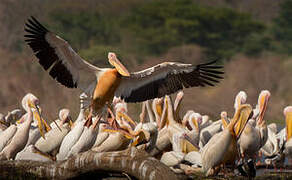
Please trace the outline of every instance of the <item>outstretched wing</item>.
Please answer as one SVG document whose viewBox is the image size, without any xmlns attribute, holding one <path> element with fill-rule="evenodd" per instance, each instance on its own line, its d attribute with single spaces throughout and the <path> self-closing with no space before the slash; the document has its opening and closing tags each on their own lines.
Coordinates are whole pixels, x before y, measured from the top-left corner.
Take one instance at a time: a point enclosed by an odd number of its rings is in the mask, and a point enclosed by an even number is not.
<svg viewBox="0 0 292 180">
<path fill-rule="evenodd" d="M 25 41 L 32 49 L 34 53 L 39 60 L 40 65 L 47 71 L 49 71 L 50 76 L 55 79 L 60 83 L 65 86 L 69 88 L 79 88 L 83 90 L 83 91 L 87 91 L 90 86 L 95 83 L 96 85 L 96 75 L 100 69 L 92 65 L 81 58 L 72 48 L 67 42 L 55 34 L 51 32 L 42 25 L 32 16 L 25 25 L 25 30 L 27 34 L 24 35 Z"/>
<path fill-rule="evenodd" d="M 162 97 L 178 91 L 184 88 L 199 86 L 203 87 L 206 86 L 214 86 L 214 84 L 219 82 L 219 79 L 223 79 L 222 75 L 225 73 L 221 70 L 223 66 L 214 65 L 216 61 L 213 61 L 208 63 L 196 65 L 188 64 L 184 64 L 172 62 L 168 62 L 162 63 L 148 69 L 139 72 L 133 73 L 128 77 L 122 77 L 122 82 L 117 90 L 115 95 L 122 98 L 127 102 L 140 102 L 158 97 Z"/>
</svg>

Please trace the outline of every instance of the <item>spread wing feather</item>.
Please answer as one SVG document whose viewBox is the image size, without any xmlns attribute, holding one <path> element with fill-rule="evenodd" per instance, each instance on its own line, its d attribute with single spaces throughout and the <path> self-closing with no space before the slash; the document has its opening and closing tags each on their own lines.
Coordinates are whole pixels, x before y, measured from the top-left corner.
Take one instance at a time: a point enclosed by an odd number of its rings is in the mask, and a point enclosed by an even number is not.
<svg viewBox="0 0 292 180">
<path fill-rule="evenodd" d="M 34 53 L 38 59 L 40 64 L 44 69 L 44 70 L 49 71 L 50 76 L 55 79 L 60 83 L 65 86 L 69 88 L 79 88 L 87 92 L 89 87 L 93 87 L 93 84 L 97 83 L 96 76 L 100 69 L 92 65 L 81 58 L 72 48 L 66 41 L 59 37 L 55 34 L 51 32 L 37 21 L 34 17 L 30 17 L 25 25 L 26 34 L 24 35 L 25 41 L 32 49 Z"/>
<path fill-rule="evenodd" d="M 224 73 L 222 70 L 223 67 L 218 65 L 214 65 L 217 61 L 213 61 L 208 63 L 196 65 L 188 64 L 184 64 L 172 62 L 168 62 L 162 63 L 148 69 L 139 72 L 131 73 L 130 77 L 122 77 L 122 82 L 117 90 L 115 95 L 120 97 L 127 102 L 140 102 L 158 97 L 162 97 L 176 92 L 184 88 L 199 86 L 203 87 L 208 86 L 213 86 L 218 83 Z"/>
</svg>

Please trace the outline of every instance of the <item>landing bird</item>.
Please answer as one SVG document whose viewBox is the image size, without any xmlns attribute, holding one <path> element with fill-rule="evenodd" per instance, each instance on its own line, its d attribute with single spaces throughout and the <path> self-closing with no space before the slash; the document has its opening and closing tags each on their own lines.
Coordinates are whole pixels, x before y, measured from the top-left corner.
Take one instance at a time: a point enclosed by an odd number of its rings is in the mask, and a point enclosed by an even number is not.
<svg viewBox="0 0 292 180">
<path fill-rule="evenodd" d="M 221 66 L 214 65 L 216 61 L 197 65 L 177 63 L 178 62 L 165 62 L 139 72 L 129 73 L 128 71 L 117 58 L 115 53 L 108 53 L 109 63 L 115 68 L 99 68 L 89 63 L 79 56 L 72 48 L 69 43 L 46 28 L 42 25 L 32 16 L 25 25 L 26 36 L 24 35 L 26 43 L 31 47 L 34 53 L 39 60 L 40 65 L 47 71 L 49 71 L 50 76 L 66 87 L 71 88 L 79 88 L 91 96 L 93 100 L 91 106 L 98 113 L 108 101 L 110 103 L 114 96 L 119 97 L 127 102 L 140 102 L 170 94 L 182 89 L 197 86 L 214 86 L 214 84 L 219 82 L 219 79 L 223 79 L 222 74 L 224 73 Z"/>
</svg>

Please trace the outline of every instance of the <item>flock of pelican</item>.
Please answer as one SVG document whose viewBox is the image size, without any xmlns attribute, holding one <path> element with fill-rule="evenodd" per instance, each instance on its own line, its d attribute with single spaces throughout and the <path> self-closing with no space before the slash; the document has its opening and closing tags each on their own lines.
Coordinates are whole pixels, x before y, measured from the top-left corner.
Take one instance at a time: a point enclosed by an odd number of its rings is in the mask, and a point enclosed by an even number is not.
<svg viewBox="0 0 292 180">
<path fill-rule="evenodd" d="M 95 152 L 107 152 L 123 150 L 132 147 L 143 149 L 152 156 L 158 159 L 177 173 L 184 173 L 189 175 L 193 173 L 203 172 L 208 176 L 229 172 L 240 173 L 246 176 L 255 176 L 256 163 L 263 163 L 276 167 L 280 163 L 284 164 L 284 157 L 292 157 L 292 106 L 286 107 L 283 111 L 286 121 L 286 126 L 281 131 L 274 123 L 267 125 L 264 115 L 266 111 L 270 95 L 269 90 L 262 90 L 259 95 L 256 108 L 246 103 L 247 95 L 244 91 L 240 91 L 235 98 L 233 115 L 229 117 L 226 111 L 222 111 L 218 120 L 210 120 L 208 115 L 203 115 L 190 109 L 183 116 L 180 110 L 184 94 L 183 91 L 178 92 L 174 102 L 170 95 L 142 102 L 141 112 L 138 121 L 133 120 L 128 113 L 127 104 L 120 98 L 115 97 L 112 102 L 106 118 L 97 116 L 88 119 L 91 110 L 85 106 L 88 98 L 85 92 L 80 95 L 80 113 L 74 122 L 69 109 L 61 109 L 57 120 L 49 124 L 42 116 L 39 99 L 30 92 L 22 98 L 22 104 L 24 111 L 17 109 L 11 112 L 6 116 L 0 114 L 1 119 L 0 140 L 0 160 L 27 160 L 49 162 L 65 160 L 79 153 L 91 150 Z"/>
<path fill-rule="evenodd" d="M 80 88 L 83 92 L 80 96 L 80 111 L 78 116 L 75 120 L 71 117 L 69 109 L 60 109 L 58 119 L 49 124 L 43 117 L 39 99 L 30 92 L 22 98 L 22 106 L 25 111 L 17 109 L 10 112 L 5 116 L 0 113 L 0 160 L 63 161 L 79 153 L 91 150 L 97 152 L 106 152 L 124 150 L 131 146 L 143 149 L 176 172 L 189 174 L 202 172 L 209 176 L 236 169 L 243 175 L 255 176 L 255 165 L 257 158 L 265 157 L 265 163 L 275 165 L 283 160 L 284 155 L 292 156 L 292 110 L 292 106 L 286 107 L 283 112 L 286 119 L 286 128 L 278 132 L 276 124 L 267 125 L 264 117 L 270 96 L 270 92 L 266 89 L 260 92 L 256 107 L 247 104 L 247 94 L 243 91 L 239 92 L 235 99 L 233 115 L 228 115 L 226 111 L 221 112 L 219 120 L 210 120 L 208 115 L 202 115 L 194 110 L 189 110 L 182 116 L 181 108 L 184 94 L 183 88 L 213 86 L 223 78 L 222 66 L 215 65 L 215 61 L 203 64 L 196 65 L 171 62 L 165 62 L 139 72 L 130 73 L 118 59 L 115 53 L 108 53 L 108 61 L 115 68 L 99 68 L 82 59 L 71 47 L 67 42 L 47 29 L 32 16 L 25 25 L 25 41 L 33 51 L 39 63 L 49 74 L 56 81 L 69 88 Z M 139 120 L 133 120 L 128 113 L 127 104 L 133 102 L 141 102 L 142 106 Z M 169 94 L 178 92 L 174 102 Z"/>
</svg>

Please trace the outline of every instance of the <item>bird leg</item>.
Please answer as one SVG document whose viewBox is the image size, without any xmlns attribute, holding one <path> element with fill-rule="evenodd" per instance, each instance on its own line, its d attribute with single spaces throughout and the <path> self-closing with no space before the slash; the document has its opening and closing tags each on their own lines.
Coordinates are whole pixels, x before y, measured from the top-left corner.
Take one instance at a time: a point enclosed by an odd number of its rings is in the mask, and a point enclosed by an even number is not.
<svg viewBox="0 0 292 180">
<path fill-rule="evenodd" d="M 111 117 L 112 118 L 109 118 L 107 117 L 109 125 L 114 129 L 117 130 L 118 128 L 117 122 L 115 120 L 115 116 L 111 109 L 109 108 L 107 108 L 107 111 Z"/>
<path fill-rule="evenodd" d="M 92 117 L 90 118 L 88 118 L 85 123 L 84 126 L 88 127 L 89 128 L 91 126 L 92 122 Z"/>
</svg>

